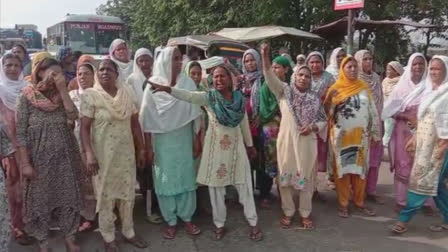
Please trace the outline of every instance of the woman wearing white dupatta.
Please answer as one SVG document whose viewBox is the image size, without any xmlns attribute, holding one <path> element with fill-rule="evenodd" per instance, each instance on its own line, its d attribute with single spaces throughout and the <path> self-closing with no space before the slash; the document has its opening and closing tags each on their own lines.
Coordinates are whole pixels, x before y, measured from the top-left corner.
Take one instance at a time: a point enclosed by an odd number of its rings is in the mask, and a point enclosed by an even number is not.
<svg viewBox="0 0 448 252">
<path fill-rule="evenodd" d="M 388 145 L 391 168 L 394 173 L 394 184 L 396 203 L 396 211 L 399 212 L 407 203 L 407 196 L 408 186 L 413 162 L 413 158 L 405 149 L 406 144 L 412 136 L 417 123 L 417 111 L 425 92 L 426 88 L 433 89 L 426 84 L 427 74 L 427 63 L 423 54 L 419 53 L 415 53 L 410 56 L 404 72 L 399 81 L 384 104 L 384 109 L 382 115 L 383 121 L 392 118 L 396 121 L 392 131 L 391 138 Z M 428 212 L 431 211 L 433 203 L 432 199 L 428 199 L 425 205 Z"/>
<path fill-rule="evenodd" d="M 125 40 L 119 39 L 115 39 L 111 44 L 109 48 L 109 55 L 110 59 L 116 63 L 118 67 L 119 73 L 119 78 L 121 82 L 125 83 L 127 79 L 133 72 L 133 63 L 131 60 L 131 52 Z"/>
<path fill-rule="evenodd" d="M 428 94 L 423 98 L 418 110 L 418 120 L 417 131 L 413 139 L 408 143 L 406 147 L 409 152 L 415 150 L 415 158 L 410 177 L 407 203 L 406 207 L 402 209 L 395 225 L 391 227 L 393 232 L 401 234 L 407 231 L 406 225 L 423 205 L 427 199 L 433 198 L 443 217 L 444 221 L 442 225 L 430 227 L 432 231 L 441 231 L 448 228 L 448 197 L 447 180 L 448 178 L 446 158 L 446 151 L 448 147 L 448 114 L 446 111 L 448 104 L 448 57 L 435 55 L 431 60 L 429 64 L 429 76 L 426 82 L 428 88 L 424 91 Z"/>
<path fill-rule="evenodd" d="M 192 235 L 200 234 L 200 229 L 190 222 L 196 208 L 196 175 L 193 157 L 193 146 L 194 132 L 193 121 L 201 116 L 201 107 L 177 99 L 166 93 L 152 93 L 151 89 L 145 88 L 140 114 L 140 118 L 145 135 L 145 141 L 150 161 L 154 152 L 154 165 L 153 174 L 156 194 L 158 199 L 160 209 L 165 220 L 169 226 L 164 233 L 164 239 L 174 239 L 178 217 L 184 221 L 187 232 Z M 180 51 L 173 47 L 166 47 L 161 52 L 154 64 L 153 75 L 149 81 L 157 84 L 195 91 L 196 87 L 195 83 L 182 72 L 182 57 Z"/>
</svg>

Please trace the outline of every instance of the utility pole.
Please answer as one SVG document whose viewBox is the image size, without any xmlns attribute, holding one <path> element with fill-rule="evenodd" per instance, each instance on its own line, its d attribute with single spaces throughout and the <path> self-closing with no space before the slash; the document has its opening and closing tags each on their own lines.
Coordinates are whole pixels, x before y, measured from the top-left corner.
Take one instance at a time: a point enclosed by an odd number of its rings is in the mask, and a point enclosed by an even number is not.
<svg viewBox="0 0 448 252">
<path fill-rule="evenodd" d="M 347 52 L 348 54 L 352 54 L 353 50 L 353 39 L 354 35 L 353 28 L 353 9 L 349 9 L 348 12 L 347 30 Z"/>
</svg>

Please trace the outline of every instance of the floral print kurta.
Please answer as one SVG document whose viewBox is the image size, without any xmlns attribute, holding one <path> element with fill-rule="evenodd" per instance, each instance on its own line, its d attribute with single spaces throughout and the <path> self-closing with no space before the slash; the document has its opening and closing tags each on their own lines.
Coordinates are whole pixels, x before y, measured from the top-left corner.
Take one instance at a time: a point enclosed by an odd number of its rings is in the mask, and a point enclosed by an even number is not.
<svg viewBox="0 0 448 252">
<path fill-rule="evenodd" d="M 8 202 L 5 185 L 6 182 L 3 170 L 0 174 L 0 251 L 4 252 L 8 251 L 11 230 L 10 223 L 10 218 L 8 206 Z M 5 131 L 3 130 L 3 126 L 0 121 L 0 158 L 3 158 L 12 154 L 13 150 L 12 144 L 8 138 Z M 0 165 L 0 169 L 2 169 L 1 164 Z"/>
<path fill-rule="evenodd" d="M 248 117 L 246 113 L 240 125 L 234 128 L 224 126 L 219 123 L 213 110 L 208 107 L 207 92 L 191 92 L 178 89 L 172 88 L 172 95 L 176 97 L 202 106 L 206 109 L 209 119 L 209 123 L 204 142 L 204 146 L 200 166 L 197 177 L 197 182 L 206 185 L 213 187 L 222 187 L 230 185 L 243 184 L 247 183 L 247 176 L 250 166 L 245 146 L 252 146 L 252 139 L 249 127 Z"/>
</svg>

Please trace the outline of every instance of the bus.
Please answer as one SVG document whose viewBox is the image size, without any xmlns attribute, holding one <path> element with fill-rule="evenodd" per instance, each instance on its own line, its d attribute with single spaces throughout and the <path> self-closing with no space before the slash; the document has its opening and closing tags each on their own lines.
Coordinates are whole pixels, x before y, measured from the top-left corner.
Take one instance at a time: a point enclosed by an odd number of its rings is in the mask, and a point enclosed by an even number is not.
<svg viewBox="0 0 448 252">
<path fill-rule="evenodd" d="M 61 47 L 70 47 L 74 51 L 80 51 L 84 54 L 92 55 L 95 59 L 100 60 L 104 58 L 108 53 L 109 47 L 112 41 L 117 38 L 125 38 L 125 26 L 123 21 L 119 17 L 96 15 L 87 15 L 69 14 L 61 21 L 47 29 L 47 49 L 51 54 L 55 55 Z"/>
</svg>

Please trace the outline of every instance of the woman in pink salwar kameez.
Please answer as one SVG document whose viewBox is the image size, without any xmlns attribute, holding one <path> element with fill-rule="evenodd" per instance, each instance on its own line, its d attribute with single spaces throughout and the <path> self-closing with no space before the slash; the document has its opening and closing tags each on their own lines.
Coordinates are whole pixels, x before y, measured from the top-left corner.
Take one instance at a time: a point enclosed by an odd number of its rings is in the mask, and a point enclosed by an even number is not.
<svg viewBox="0 0 448 252">
<path fill-rule="evenodd" d="M 409 59 L 405 71 L 389 97 L 385 102 L 382 116 L 383 120 L 388 118 L 392 118 L 396 121 L 389 144 L 389 151 L 391 170 L 394 174 L 394 183 L 396 198 L 396 211 L 398 212 L 407 204 L 407 197 L 408 185 L 413 162 L 413 158 L 405 149 L 406 144 L 412 136 L 416 128 L 418 107 L 422 98 L 428 91 L 425 91 L 425 81 L 427 73 L 427 63 L 422 53 L 413 53 Z M 430 198 L 425 205 L 428 213 L 433 213 L 433 202 Z"/>
</svg>

